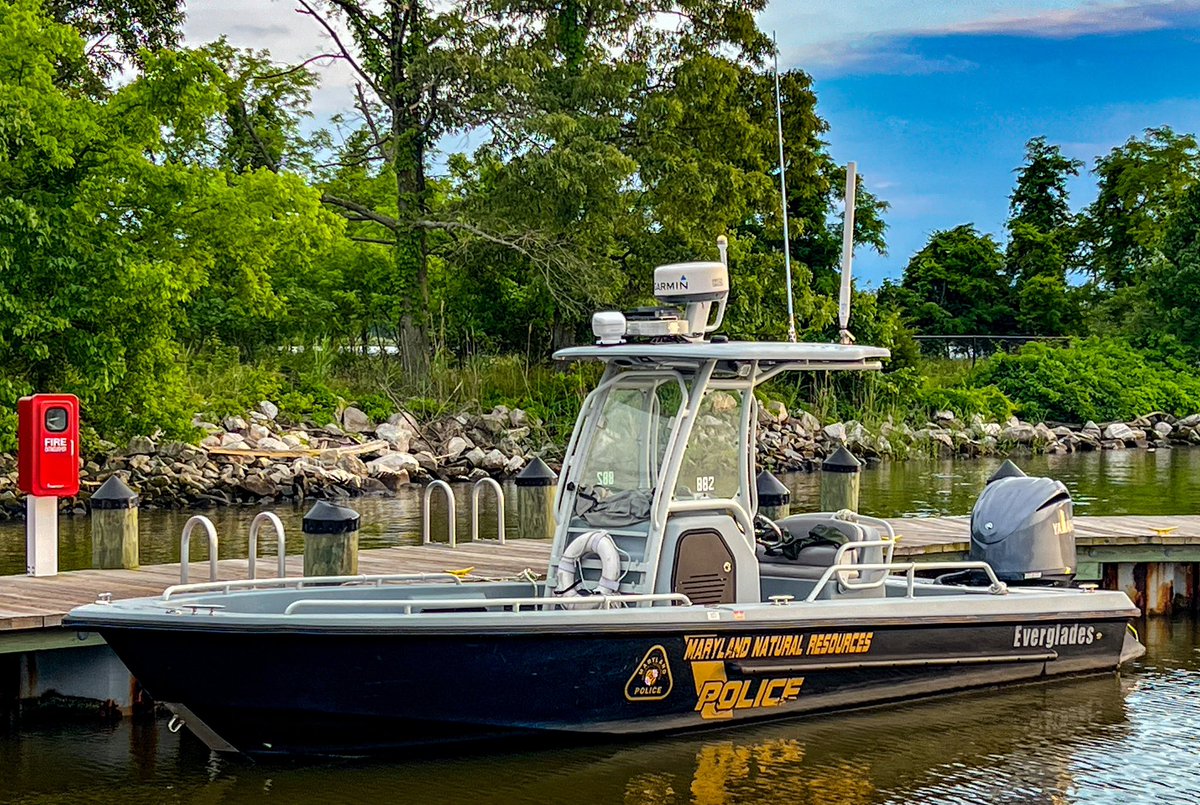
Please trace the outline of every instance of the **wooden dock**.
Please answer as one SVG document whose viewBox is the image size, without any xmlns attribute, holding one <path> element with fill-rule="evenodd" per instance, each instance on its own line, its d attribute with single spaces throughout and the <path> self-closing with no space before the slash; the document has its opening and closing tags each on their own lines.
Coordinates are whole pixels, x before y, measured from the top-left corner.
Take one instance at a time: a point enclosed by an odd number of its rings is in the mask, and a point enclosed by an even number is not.
<svg viewBox="0 0 1200 805">
<path fill-rule="evenodd" d="M 1149 613 L 1169 612 L 1182 602 L 1195 607 L 1200 556 L 1200 515 L 1152 517 L 1127 516 L 1075 518 L 1080 579 L 1100 582 L 1104 587 L 1124 589 Z M 29 638 L 39 632 L 60 642 L 70 637 L 61 628 L 61 620 L 71 608 L 94 601 L 100 593 L 112 593 L 114 598 L 153 596 L 179 580 L 179 564 L 163 564 L 132 570 L 86 570 L 65 572 L 51 578 L 0 577 L 0 653 L 29 649 Z M 365 574 L 445 571 L 473 567 L 478 575 L 508 576 L 529 568 L 544 574 L 549 558 L 549 541 L 510 540 L 504 546 L 493 542 L 466 542 L 453 549 L 445 545 L 405 546 L 361 551 L 358 569 Z M 899 539 L 896 556 L 918 559 L 952 559 L 965 557 L 969 546 L 969 520 L 965 517 L 891 519 Z M 218 562 L 220 580 L 247 579 L 246 559 L 228 559 Z M 208 562 L 192 562 L 191 574 L 194 581 L 207 580 Z M 302 555 L 288 556 L 289 575 L 302 576 Z M 258 561 L 265 575 L 271 573 L 275 562 L 265 556 Z"/>
</svg>

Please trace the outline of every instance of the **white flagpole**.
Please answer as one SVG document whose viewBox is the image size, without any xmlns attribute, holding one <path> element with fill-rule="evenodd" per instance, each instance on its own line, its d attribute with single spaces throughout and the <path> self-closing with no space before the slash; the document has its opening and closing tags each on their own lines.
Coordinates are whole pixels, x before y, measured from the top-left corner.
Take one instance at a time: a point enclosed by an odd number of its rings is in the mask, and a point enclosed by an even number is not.
<svg viewBox="0 0 1200 805">
<path fill-rule="evenodd" d="M 795 323 L 790 254 L 790 243 L 783 138 L 781 96 L 778 62 L 778 45 L 773 31 L 773 40 L 775 44 L 774 65 L 774 74 L 777 115 L 777 125 L 779 152 L 781 199 L 783 222 L 783 243 L 785 259 L 785 274 L 787 295 L 788 333 L 789 341 L 795 343 L 797 339 Z"/>
<path fill-rule="evenodd" d="M 848 328 L 851 303 L 851 283 L 855 214 L 856 194 L 856 162 L 848 162 L 846 170 L 845 205 L 841 280 L 839 299 L 839 330 L 840 340 L 844 344 L 852 343 L 854 339 Z"/>
</svg>

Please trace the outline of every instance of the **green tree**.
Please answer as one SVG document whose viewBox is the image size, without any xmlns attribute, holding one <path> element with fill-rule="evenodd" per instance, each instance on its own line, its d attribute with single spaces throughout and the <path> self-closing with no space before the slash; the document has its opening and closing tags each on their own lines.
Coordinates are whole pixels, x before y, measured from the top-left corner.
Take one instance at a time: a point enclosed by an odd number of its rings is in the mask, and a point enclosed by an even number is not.
<svg viewBox="0 0 1200 805">
<path fill-rule="evenodd" d="M 1012 332 L 1015 318 L 1011 287 L 999 246 L 991 236 L 979 234 L 973 225 L 965 224 L 953 229 L 935 232 L 925 246 L 911 258 L 905 269 L 901 285 L 888 288 L 885 298 L 898 303 L 920 333 L 946 335 L 1006 334 Z"/>
<path fill-rule="evenodd" d="M 1166 126 L 1146 130 L 1143 139 L 1133 138 L 1096 160 L 1094 172 L 1098 177 L 1099 191 L 1097 198 L 1086 210 L 1081 222 L 1081 233 L 1085 248 L 1084 260 L 1088 270 L 1096 280 L 1111 290 L 1132 285 L 1143 277 L 1144 271 L 1160 248 L 1167 219 L 1187 191 L 1200 180 L 1200 148 L 1192 134 L 1178 134 Z"/>
<path fill-rule="evenodd" d="M 1045 233 L 1063 232 L 1073 224 L 1073 217 L 1069 208 L 1068 178 L 1078 176 L 1082 161 L 1065 157 L 1058 146 L 1048 144 L 1045 137 L 1038 136 L 1026 142 L 1026 162 L 1017 171 L 1018 177 L 1014 191 L 1010 198 L 1009 228 L 1023 224 Z"/>
<path fill-rule="evenodd" d="M 1184 196 L 1169 218 L 1162 239 L 1161 257 L 1153 262 L 1146 285 L 1147 293 L 1161 315 L 1160 328 L 1171 332 L 1196 355 L 1200 355 L 1200 184 L 1195 184 Z"/>
</svg>

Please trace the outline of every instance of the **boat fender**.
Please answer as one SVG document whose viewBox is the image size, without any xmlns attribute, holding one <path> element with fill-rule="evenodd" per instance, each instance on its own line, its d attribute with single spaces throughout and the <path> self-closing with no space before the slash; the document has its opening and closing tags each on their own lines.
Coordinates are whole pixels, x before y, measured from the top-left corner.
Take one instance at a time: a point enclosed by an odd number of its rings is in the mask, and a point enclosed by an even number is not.
<svg viewBox="0 0 1200 805">
<path fill-rule="evenodd" d="M 619 551 L 613 539 L 605 530 L 594 530 L 578 535 L 568 546 L 560 558 L 557 568 L 557 583 L 556 596 L 569 597 L 587 594 L 580 586 L 581 574 L 578 570 L 578 563 L 581 558 L 588 555 L 595 555 L 601 560 L 602 568 L 601 576 L 596 592 L 603 595 L 614 595 L 618 592 L 621 573 L 621 559 Z"/>
</svg>

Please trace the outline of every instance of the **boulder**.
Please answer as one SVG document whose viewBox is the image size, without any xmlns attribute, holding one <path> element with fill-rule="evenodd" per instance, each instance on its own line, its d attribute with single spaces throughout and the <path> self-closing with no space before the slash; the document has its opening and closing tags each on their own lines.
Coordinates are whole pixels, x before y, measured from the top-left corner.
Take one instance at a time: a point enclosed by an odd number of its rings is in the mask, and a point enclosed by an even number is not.
<svg viewBox="0 0 1200 805">
<path fill-rule="evenodd" d="M 509 427 L 510 423 L 508 411 L 502 414 L 498 412 L 493 412 L 480 417 L 479 423 L 482 429 L 487 433 L 496 436 Z"/>
<path fill-rule="evenodd" d="M 487 454 L 484 450 L 478 447 L 474 447 L 465 454 L 465 458 L 471 467 L 481 467 Z"/>
<path fill-rule="evenodd" d="M 256 443 L 271 436 L 271 432 L 266 426 L 256 423 L 249 425 L 247 435 L 249 441 Z"/>
<path fill-rule="evenodd" d="M 360 409 L 354 406 L 350 406 L 342 410 L 340 419 L 341 425 L 344 430 L 349 433 L 369 433 L 374 429 L 374 425 L 369 417 Z"/>
<path fill-rule="evenodd" d="M 1103 431 L 1103 438 L 1106 440 L 1118 440 L 1123 441 L 1135 439 L 1137 435 L 1134 430 L 1124 423 L 1117 422 L 1111 424 Z M 1144 433 L 1141 437 L 1144 438 Z"/>
<path fill-rule="evenodd" d="M 773 420 L 779 423 L 785 423 L 788 419 L 788 412 L 786 407 L 781 401 L 773 400 L 768 402 L 764 405 L 762 410 Z"/>
<path fill-rule="evenodd" d="M 341 470 L 355 476 L 361 477 L 368 474 L 368 470 L 365 463 L 356 455 L 344 455 L 339 457 L 335 465 L 336 469 Z"/>
<path fill-rule="evenodd" d="M 126 452 L 129 455 L 154 455 L 157 451 L 156 446 L 151 438 L 144 436 L 135 436 L 130 441 Z"/>
<path fill-rule="evenodd" d="M 1172 425 L 1164 421 L 1159 421 L 1153 426 L 1153 430 L 1158 434 L 1163 437 L 1169 436 L 1173 430 Z"/>
<path fill-rule="evenodd" d="M 509 419 L 510 423 L 513 428 L 525 428 L 531 426 L 530 417 L 525 410 L 514 408 L 509 413 Z"/>
<path fill-rule="evenodd" d="M 447 459 L 452 460 L 457 459 L 465 451 L 474 446 L 469 440 L 461 436 L 453 436 L 447 441 L 444 452 Z"/>
<path fill-rule="evenodd" d="M 833 423 L 823 428 L 823 432 L 827 440 L 840 444 L 845 443 L 847 435 L 845 426 L 841 423 Z"/>
<path fill-rule="evenodd" d="M 438 462 L 436 458 L 431 452 L 425 451 L 418 451 L 414 457 L 420 468 L 428 473 L 434 473 L 438 467 Z M 388 458 L 386 456 L 381 458 Z"/>
<path fill-rule="evenodd" d="M 377 477 L 402 473 L 406 475 L 417 472 L 421 467 L 420 459 L 404 452 L 392 452 L 371 461 L 366 464 L 367 473 L 371 476 Z"/>
<path fill-rule="evenodd" d="M 799 424 L 807 433 L 814 434 L 821 430 L 821 426 L 820 422 L 814 415 L 807 411 L 803 411 L 799 417 Z"/>
<path fill-rule="evenodd" d="M 258 403 L 257 407 L 257 411 L 266 417 L 266 419 L 271 421 L 275 420 L 279 413 L 279 409 L 277 405 L 267 400 L 263 400 Z"/>
<path fill-rule="evenodd" d="M 1181 427 L 1188 428 L 1194 428 L 1200 425 L 1200 414 L 1191 414 L 1179 420 L 1176 424 Z"/>
<path fill-rule="evenodd" d="M 375 434 L 376 438 L 386 441 L 392 449 L 402 452 L 408 452 L 414 433 L 406 424 L 383 423 L 376 427 Z"/>
<path fill-rule="evenodd" d="M 237 431 L 244 431 L 248 426 L 246 420 L 239 416 L 231 416 L 224 419 L 222 423 L 225 430 L 230 432 Z"/>
<path fill-rule="evenodd" d="M 1093 436 L 1097 439 L 1102 438 L 1102 430 L 1094 421 L 1088 420 L 1082 427 L 1081 432 Z"/>
<path fill-rule="evenodd" d="M 283 451 L 293 449 L 292 445 L 285 441 L 277 438 L 269 436 L 258 441 L 258 449 L 262 450 L 277 451 Z"/>
<path fill-rule="evenodd" d="M 248 447 L 243 436 L 235 432 L 227 432 L 221 436 L 219 446 L 223 448 L 232 449 L 247 449 Z"/>
<path fill-rule="evenodd" d="M 490 471 L 496 471 L 502 469 L 506 464 L 509 458 L 502 451 L 493 449 L 484 456 L 480 465 L 484 469 Z"/>
<path fill-rule="evenodd" d="M 260 475 L 248 475 L 238 483 L 236 487 L 258 497 L 273 497 L 276 492 L 275 483 Z"/>
</svg>

